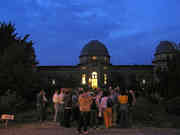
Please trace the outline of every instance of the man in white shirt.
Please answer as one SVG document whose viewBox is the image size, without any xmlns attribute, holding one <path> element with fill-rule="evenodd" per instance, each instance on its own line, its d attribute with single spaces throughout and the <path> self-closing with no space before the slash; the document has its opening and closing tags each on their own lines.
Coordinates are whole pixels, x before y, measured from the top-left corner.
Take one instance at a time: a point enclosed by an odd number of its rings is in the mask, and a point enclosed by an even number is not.
<svg viewBox="0 0 180 135">
<path fill-rule="evenodd" d="M 54 110 L 54 122 L 58 121 L 57 120 L 57 116 L 59 108 L 58 97 L 58 90 L 55 90 L 55 92 L 53 96 Z"/>
</svg>

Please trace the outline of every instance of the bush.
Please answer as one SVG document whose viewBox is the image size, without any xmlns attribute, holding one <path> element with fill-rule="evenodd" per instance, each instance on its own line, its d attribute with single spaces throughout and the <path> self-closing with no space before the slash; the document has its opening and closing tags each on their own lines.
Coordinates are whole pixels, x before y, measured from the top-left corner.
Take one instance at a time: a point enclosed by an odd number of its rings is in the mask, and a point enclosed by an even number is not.
<svg viewBox="0 0 180 135">
<path fill-rule="evenodd" d="M 166 109 L 169 114 L 175 114 L 179 116 L 180 116 L 180 97 L 177 97 L 166 101 L 165 103 Z"/>
<path fill-rule="evenodd" d="M 140 97 L 137 99 L 137 103 L 136 106 L 134 110 L 134 114 L 133 118 L 136 123 L 140 123 L 144 125 L 145 126 L 163 127 L 165 127 L 166 125 L 170 125 L 169 123 L 164 126 L 165 125 L 161 125 L 162 123 L 166 123 L 168 122 L 167 115 L 168 115 L 165 111 L 165 107 L 161 104 L 159 104 L 153 103 L 146 98 Z M 162 126 L 159 126 L 160 125 Z"/>
<path fill-rule="evenodd" d="M 0 112 L 3 113 L 8 113 L 12 114 L 11 113 L 13 114 L 20 110 L 24 105 L 25 103 L 25 101 L 22 97 L 18 96 L 17 96 L 16 92 L 8 90 L 9 91 L 4 92 L 6 93 L 1 96 L 0 97 Z"/>
</svg>

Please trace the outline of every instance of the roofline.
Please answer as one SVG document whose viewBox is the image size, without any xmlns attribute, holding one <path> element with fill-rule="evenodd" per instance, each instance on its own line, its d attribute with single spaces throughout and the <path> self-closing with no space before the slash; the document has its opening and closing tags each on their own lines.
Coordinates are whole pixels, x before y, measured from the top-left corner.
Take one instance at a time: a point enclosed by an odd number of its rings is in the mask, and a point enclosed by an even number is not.
<svg viewBox="0 0 180 135">
<path fill-rule="evenodd" d="M 37 68 L 77 68 L 79 66 L 75 65 L 49 65 L 45 66 L 37 66 Z"/>
<path fill-rule="evenodd" d="M 148 68 L 153 67 L 154 67 L 154 65 L 110 65 L 113 67 L 150 67 Z"/>
<path fill-rule="evenodd" d="M 106 56 L 110 58 L 112 56 L 108 55 L 80 55 L 79 58 L 85 56 L 98 56 L 96 57 L 101 56 Z"/>
</svg>

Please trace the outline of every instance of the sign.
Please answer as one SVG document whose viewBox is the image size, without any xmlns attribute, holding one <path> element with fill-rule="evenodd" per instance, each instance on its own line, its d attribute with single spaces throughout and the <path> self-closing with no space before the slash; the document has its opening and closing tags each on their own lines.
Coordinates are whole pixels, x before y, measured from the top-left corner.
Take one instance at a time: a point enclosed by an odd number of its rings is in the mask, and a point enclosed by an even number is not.
<svg viewBox="0 0 180 135">
<path fill-rule="evenodd" d="M 2 120 L 14 120 L 14 115 L 2 114 L 1 117 Z"/>
</svg>

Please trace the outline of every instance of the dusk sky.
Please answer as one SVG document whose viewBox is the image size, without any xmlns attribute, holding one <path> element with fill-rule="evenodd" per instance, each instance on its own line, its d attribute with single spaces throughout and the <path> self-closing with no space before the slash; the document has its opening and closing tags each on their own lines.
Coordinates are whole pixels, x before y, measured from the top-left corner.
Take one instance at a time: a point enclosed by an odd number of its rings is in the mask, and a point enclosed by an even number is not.
<svg viewBox="0 0 180 135">
<path fill-rule="evenodd" d="M 7 22 L 11 21 L 16 27 L 19 36 L 23 36 L 26 34 L 30 34 L 32 39 L 35 43 L 34 45 L 36 53 L 37 59 L 41 65 L 75 65 L 79 63 L 79 58 L 80 52 L 84 45 L 91 40 L 98 40 L 105 44 L 111 56 L 111 63 L 115 65 L 151 64 L 154 52 L 156 47 L 161 40 L 168 40 L 176 43 L 180 43 L 180 0 L 1 0 L 0 9 L 0 22 Z"/>
</svg>

